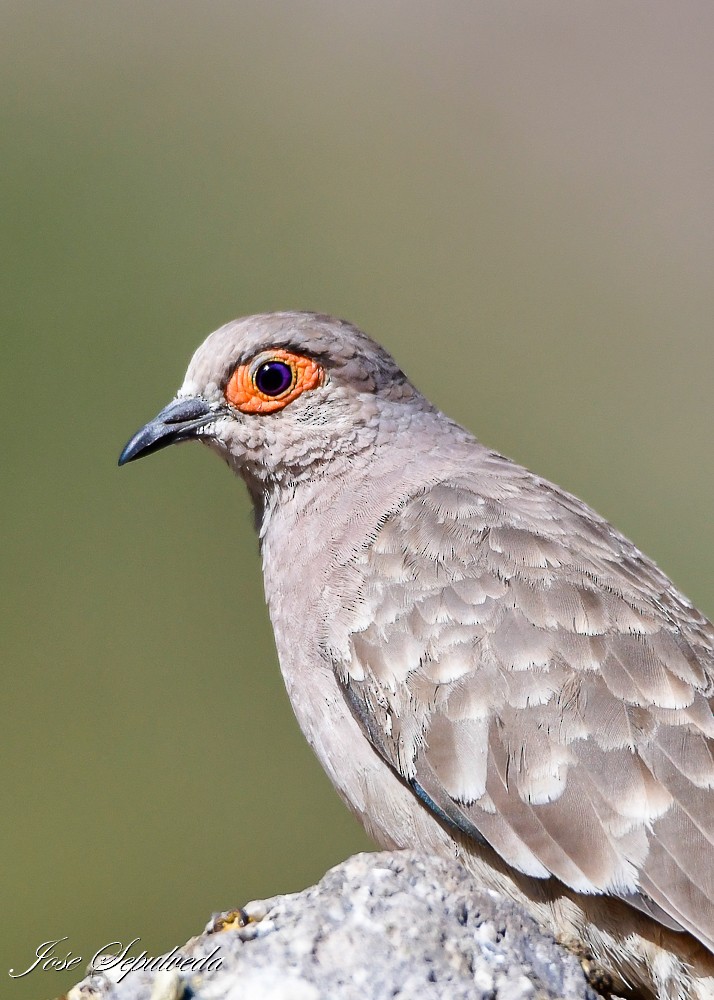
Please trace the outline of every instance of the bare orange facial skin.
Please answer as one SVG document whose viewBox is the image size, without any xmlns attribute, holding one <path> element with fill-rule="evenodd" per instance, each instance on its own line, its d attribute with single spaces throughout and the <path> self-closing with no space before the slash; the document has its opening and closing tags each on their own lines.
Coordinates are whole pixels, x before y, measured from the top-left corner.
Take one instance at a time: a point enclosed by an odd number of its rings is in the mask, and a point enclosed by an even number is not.
<svg viewBox="0 0 714 1000">
<path fill-rule="evenodd" d="M 313 389 L 324 382 L 324 370 L 315 360 L 281 349 L 265 352 L 251 362 L 237 366 L 230 378 L 224 392 L 226 400 L 236 409 L 244 413 L 255 414 L 267 414 L 276 412 L 282 409 L 306 391 Z M 261 366 L 271 362 L 282 362 L 292 370 L 292 381 L 279 395 L 269 395 L 261 391 L 256 384 L 255 377 Z"/>
</svg>

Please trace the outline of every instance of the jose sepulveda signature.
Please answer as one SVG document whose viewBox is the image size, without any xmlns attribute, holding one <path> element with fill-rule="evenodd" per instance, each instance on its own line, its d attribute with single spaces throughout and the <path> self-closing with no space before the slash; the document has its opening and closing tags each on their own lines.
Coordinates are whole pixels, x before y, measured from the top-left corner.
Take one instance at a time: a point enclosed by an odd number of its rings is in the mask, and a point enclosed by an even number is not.
<svg viewBox="0 0 714 1000">
<path fill-rule="evenodd" d="M 119 982 L 130 972 L 140 970 L 153 972 L 175 970 L 182 972 L 208 972 L 220 969 L 222 962 L 218 946 L 207 955 L 198 957 L 185 956 L 178 948 L 173 948 L 169 953 L 158 956 L 149 956 L 145 950 L 137 954 L 131 952 L 141 944 L 141 937 L 136 937 L 125 945 L 117 941 L 111 942 L 98 949 L 91 958 L 88 970 L 90 975 L 106 973 L 111 970 L 119 970 L 115 980 Z M 67 971 L 84 962 L 83 956 L 73 954 L 66 947 L 68 936 L 46 941 L 36 948 L 33 961 L 23 971 L 9 970 L 10 977 L 20 979 L 37 970 L 48 971 Z"/>
</svg>

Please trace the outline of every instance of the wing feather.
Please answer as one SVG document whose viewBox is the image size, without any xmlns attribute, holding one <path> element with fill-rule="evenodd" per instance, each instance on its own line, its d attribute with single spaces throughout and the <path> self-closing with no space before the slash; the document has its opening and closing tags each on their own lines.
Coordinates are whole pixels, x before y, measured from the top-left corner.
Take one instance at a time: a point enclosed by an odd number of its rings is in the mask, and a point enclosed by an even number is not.
<svg viewBox="0 0 714 1000">
<path fill-rule="evenodd" d="M 556 877 L 578 892 L 617 894 L 670 927 L 684 926 L 710 948 L 714 945 L 714 771 L 712 697 L 714 669 L 714 629 L 647 558 L 586 506 L 536 477 L 501 475 L 496 461 L 475 489 L 465 477 L 436 485 L 400 505 L 350 561 L 362 581 L 349 630 L 348 654 L 335 668 L 356 716 L 379 753 L 409 782 L 427 806 L 479 843 L 485 841 L 515 869 L 538 878 Z"/>
</svg>

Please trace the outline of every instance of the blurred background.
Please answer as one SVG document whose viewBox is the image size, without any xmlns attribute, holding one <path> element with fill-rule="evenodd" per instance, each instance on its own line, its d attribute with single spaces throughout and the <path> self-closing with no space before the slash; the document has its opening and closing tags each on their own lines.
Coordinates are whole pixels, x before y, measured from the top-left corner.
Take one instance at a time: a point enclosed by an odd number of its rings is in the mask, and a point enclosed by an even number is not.
<svg viewBox="0 0 714 1000">
<path fill-rule="evenodd" d="M 0 994 L 13 1000 L 54 997 L 78 980 L 97 947 L 138 937 L 152 955 L 197 934 L 212 911 L 305 886 L 369 842 L 335 796 L 297 729 L 282 686 L 263 600 L 257 547 L 244 488 L 203 448 L 173 449 L 118 472 L 115 458 L 128 436 L 172 397 L 193 350 L 210 330 L 240 314 L 284 308 L 316 309 L 347 317 L 385 343 L 424 392 L 488 443 L 587 499 L 658 561 L 703 610 L 714 615 L 714 541 L 712 448 L 714 337 L 714 7 L 709 0 L 432 2 L 105 0 L 21 0 L 0 3 L 2 322 L 2 661 L 0 887 L 5 922 L 0 947 Z M 64 936 L 80 968 L 13 979 L 43 941 Z"/>
</svg>

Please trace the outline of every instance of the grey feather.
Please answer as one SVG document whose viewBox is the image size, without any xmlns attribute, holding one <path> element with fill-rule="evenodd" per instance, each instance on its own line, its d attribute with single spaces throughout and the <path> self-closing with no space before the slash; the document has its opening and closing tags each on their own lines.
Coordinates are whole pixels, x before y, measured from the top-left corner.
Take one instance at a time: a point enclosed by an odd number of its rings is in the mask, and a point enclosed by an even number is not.
<svg viewBox="0 0 714 1000">
<path fill-rule="evenodd" d="M 714 668 L 714 631 L 648 559 L 582 504 L 542 481 L 496 477 L 492 468 L 481 484 L 460 475 L 416 494 L 380 527 L 373 540 L 353 557 L 361 573 L 360 618 L 369 622 L 351 633 L 350 656 L 337 667 L 352 699 L 372 721 L 381 719 L 381 752 L 404 778 L 420 780 L 438 808 L 449 817 L 455 808 L 508 863 L 528 875 L 553 875 L 578 892 L 618 894 L 668 926 L 683 926 L 714 948 L 714 880 L 703 878 L 696 860 L 714 839 L 714 771 L 710 698 Z M 512 493 L 507 506 L 499 497 L 507 486 Z M 529 517 L 519 514 L 522 498 Z"/>
</svg>

